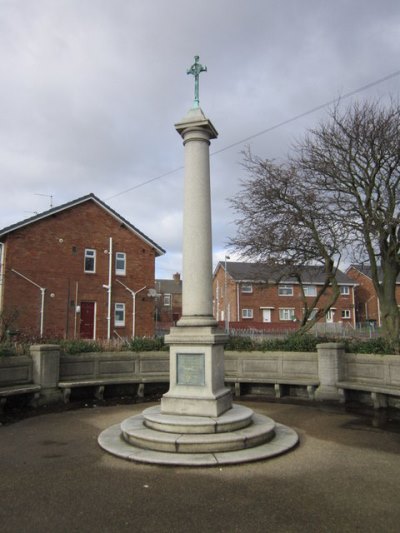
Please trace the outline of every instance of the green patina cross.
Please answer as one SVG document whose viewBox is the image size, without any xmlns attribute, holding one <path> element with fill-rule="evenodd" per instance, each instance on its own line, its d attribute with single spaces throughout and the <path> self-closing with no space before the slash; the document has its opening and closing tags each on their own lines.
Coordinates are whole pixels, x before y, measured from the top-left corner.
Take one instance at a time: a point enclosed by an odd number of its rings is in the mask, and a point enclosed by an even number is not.
<svg viewBox="0 0 400 533">
<path fill-rule="evenodd" d="M 198 62 L 199 60 L 199 56 L 195 56 L 195 61 L 193 65 L 187 70 L 187 74 L 191 74 L 194 75 L 195 81 L 195 86 L 194 97 L 193 108 L 198 108 L 199 106 L 199 74 L 204 71 L 207 71 L 207 67 L 202 65 Z"/>
</svg>

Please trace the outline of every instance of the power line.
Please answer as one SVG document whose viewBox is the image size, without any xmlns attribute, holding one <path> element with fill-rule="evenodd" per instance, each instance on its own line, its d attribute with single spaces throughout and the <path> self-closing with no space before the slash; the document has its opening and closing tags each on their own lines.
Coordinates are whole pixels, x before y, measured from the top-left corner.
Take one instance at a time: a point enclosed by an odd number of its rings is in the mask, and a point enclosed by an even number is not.
<svg viewBox="0 0 400 533">
<path fill-rule="evenodd" d="M 335 103 L 339 100 L 344 100 L 359 93 L 396 77 L 400 75 L 400 69 L 392 73 L 344 94 L 339 97 L 314 107 L 308 110 L 276 124 L 238 141 L 224 147 L 216 151 L 210 153 L 210 156 L 214 156 L 262 135 L 263 135 L 311 114 Z M 113 195 L 105 199 L 107 201 L 136 189 L 174 173 L 185 168 L 182 166 L 181 166 L 131 187 Z"/>
</svg>

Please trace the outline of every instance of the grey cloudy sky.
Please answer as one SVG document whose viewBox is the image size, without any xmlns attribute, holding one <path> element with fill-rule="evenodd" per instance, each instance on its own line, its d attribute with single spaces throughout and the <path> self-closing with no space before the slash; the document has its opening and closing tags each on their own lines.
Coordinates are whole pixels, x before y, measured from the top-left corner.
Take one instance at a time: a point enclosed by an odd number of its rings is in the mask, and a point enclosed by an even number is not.
<svg viewBox="0 0 400 533">
<path fill-rule="evenodd" d="M 211 156 L 214 263 L 224 257 L 227 238 L 234 233 L 233 215 L 227 201 L 238 189 L 243 173 L 240 152 L 247 143 L 257 155 L 278 159 L 286 156 L 293 141 L 327 115 L 323 109 L 244 142 L 238 142 L 324 103 L 400 70 L 400 3 L 395 0 L 166 0 L 0 0 L 0 229 L 49 208 L 49 198 L 36 194 L 53 195 L 56 206 L 92 192 L 168 251 L 165 256 L 157 260 L 157 277 L 170 277 L 181 268 L 183 170 L 152 180 L 183 166 L 183 146 L 174 126 L 192 106 L 193 77 L 185 74 L 197 53 L 209 69 L 200 79 L 200 105 L 220 133 L 211 146 Z M 400 74 L 355 95 L 357 99 L 398 97 Z"/>
</svg>

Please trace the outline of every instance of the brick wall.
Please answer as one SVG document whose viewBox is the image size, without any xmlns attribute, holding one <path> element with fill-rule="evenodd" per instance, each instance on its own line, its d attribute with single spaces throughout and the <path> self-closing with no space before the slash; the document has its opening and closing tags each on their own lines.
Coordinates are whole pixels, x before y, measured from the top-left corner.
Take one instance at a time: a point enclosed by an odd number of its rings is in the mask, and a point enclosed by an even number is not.
<svg viewBox="0 0 400 533">
<path fill-rule="evenodd" d="M 19 315 L 15 326 L 24 333 L 39 335 L 41 297 L 40 290 L 10 270 L 14 269 L 46 289 L 44 311 L 44 336 L 79 337 L 80 325 L 80 316 L 75 314 L 75 306 L 85 301 L 96 303 L 95 329 L 97 338 L 105 338 L 107 334 L 107 290 L 102 287 L 108 283 L 109 256 L 106 252 L 109 247 L 109 238 L 113 238 L 113 263 L 111 331 L 115 331 L 122 337 L 132 336 L 132 295 L 115 280 L 119 279 L 135 292 L 145 286 L 154 288 L 155 251 L 151 246 L 91 200 L 65 210 L 12 232 L 3 240 L 6 246 L 5 263 L 4 309 L 17 309 Z M 152 335 L 154 330 L 154 301 L 148 297 L 146 289 L 136 297 L 136 335 Z M 84 273 L 84 253 L 87 248 L 96 250 L 96 273 Z M 124 327 L 114 327 L 114 302 L 125 303 L 126 314 Z M 127 274 L 123 276 L 115 276 L 115 252 L 126 252 Z"/>
</svg>

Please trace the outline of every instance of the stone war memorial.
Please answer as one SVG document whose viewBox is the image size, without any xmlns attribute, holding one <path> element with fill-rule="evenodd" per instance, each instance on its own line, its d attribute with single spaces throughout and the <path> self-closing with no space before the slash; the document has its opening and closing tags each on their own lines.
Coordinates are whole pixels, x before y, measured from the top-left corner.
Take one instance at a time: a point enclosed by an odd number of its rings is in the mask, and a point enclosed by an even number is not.
<svg viewBox="0 0 400 533">
<path fill-rule="evenodd" d="M 292 449 L 298 442 L 297 433 L 290 428 L 274 422 L 271 418 L 257 414 L 247 407 L 232 403 L 231 390 L 224 385 L 224 347 L 227 337 L 218 327 L 212 313 L 212 242 L 209 145 L 211 140 L 217 138 L 218 132 L 199 106 L 199 75 L 208 69 L 199 63 L 199 57 L 195 55 L 195 62 L 186 72 L 194 76 L 195 86 L 193 105 L 184 118 L 175 125 L 176 130 L 183 140 L 184 150 L 183 282 L 182 317 L 166 337 L 166 342 L 170 347 L 170 388 L 161 400 L 161 405 L 145 409 L 141 415 L 133 416 L 103 431 L 98 438 L 99 445 L 109 453 L 125 459 L 145 463 L 173 465 L 206 466 L 241 463 L 270 458 Z"/>
</svg>

